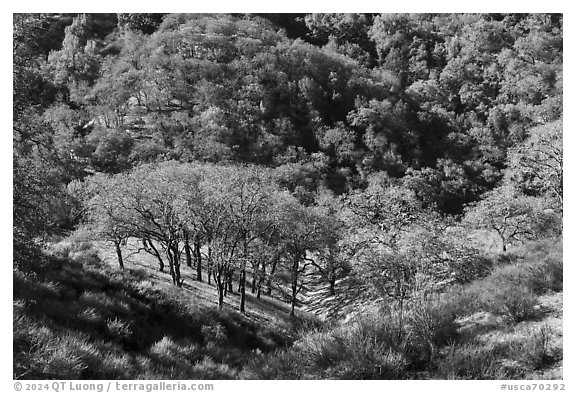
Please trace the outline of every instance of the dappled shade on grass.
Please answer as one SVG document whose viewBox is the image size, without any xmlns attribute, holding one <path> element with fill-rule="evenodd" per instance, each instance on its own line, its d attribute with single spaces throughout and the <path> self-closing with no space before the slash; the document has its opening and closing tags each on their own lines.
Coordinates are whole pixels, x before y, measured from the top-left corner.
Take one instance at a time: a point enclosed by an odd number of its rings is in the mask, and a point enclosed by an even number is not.
<svg viewBox="0 0 576 393">
<path fill-rule="evenodd" d="M 32 270 L 25 273 L 19 270 L 14 271 L 14 377 L 30 379 L 90 379 L 111 378 L 132 379 L 175 378 L 186 379 L 209 378 L 217 379 L 234 378 L 244 363 L 249 359 L 287 344 L 287 338 L 263 324 L 255 324 L 236 312 L 196 306 L 185 301 L 178 290 L 157 290 L 154 280 L 136 270 L 115 271 L 100 262 L 94 250 L 71 245 L 38 259 Z"/>
</svg>

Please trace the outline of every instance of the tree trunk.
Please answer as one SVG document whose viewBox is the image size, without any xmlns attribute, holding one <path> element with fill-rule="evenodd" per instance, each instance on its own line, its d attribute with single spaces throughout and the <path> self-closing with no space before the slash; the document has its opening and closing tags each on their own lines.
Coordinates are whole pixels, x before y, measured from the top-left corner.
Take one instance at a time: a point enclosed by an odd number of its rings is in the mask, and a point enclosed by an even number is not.
<svg viewBox="0 0 576 393">
<path fill-rule="evenodd" d="M 239 293 L 241 292 L 242 284 L 242 273 L 243 267 L 242 269 L 241 267 L 240 272 L 238 279 L 238 287 L 237 292 Z"/>
<path fill-rule="evenodd" d="M 505 252 L 507 251 L 507 246 L 505 237 L 501 234 L 499 232 L 499 237 L 501 238 L 502 242 L 502 251 Z"/>
<path fill-rule="evenodd" d="M 263 261 L 262 265 L 262 269 L 261 274 L 258 278 L 257 289 L 257 294 L 256 296 L 259 300 L 261 297 L 261 293 L 262 283 L 263 283 L 266 272 L 266 265 Z"/>
<path fill-rule="evenodd" d="M 159 270 L 160 272 L 164 272 L 164 269 L 165 265 L 157 249 L 154 245 L 150 239 L 143 239 L 143 242 L 145 245 L 146 241 L 147 241 L 152 251 L 152 254 L 155 255 L 159 263 Z"/>
<path fill-rule="evenodd" d="M 208 245 L 208 282 L 209 286 L 211 283 L 212 269 L 213 269 L 212 264 L 213 264 L 212 259 L 212 251 L 210 243 Z"/>
<path fill-rule="evenodd" d="M 270 296 L 271 296 L 272 288 L 272 278 L 275 272 L 277 264 L 277 260 L 275 258 L 274 260 L 271 269 L 270 274 L 267 281 L 267 295 Z"/>
<path fill-rule="evenodd" d="M 178 287 L 182 287 L 183 281 L 181 278 L 180 265 L 179 261 L 178 263 L 175 264 L 175 272 L 176 284 Z"/>
<path fill-rule="evenodd" d="M 215 281 L 217 286 L 219 298 L 218 299 L 218 306 L 221 310 L 223 308 L 224 294 L 224 289 L 225 283 L 223 282 L 223 278 L 222 269 L 220 266 L 218 269 L 218 273 L 216 276 Z"/>
<path fill-rule="evenodd" d="M 245 263 L 244 261 L 240 274 L 240 292 L 241 296 L 240 303 L 240 311 L 245 314 L 245 297 L 246 277 L 246 272 Z"/>
<path fill-rule="evenodd" d="M 233 290 L 233 270 L 229 268 L 227 271 L 227 280 L 228 290 L 230 293 L 234 293 Z"/>
<path fill-rule="evenodd" d="M 172 245 L 173 260 L 174 266 L 174 274 L 175 282 L 178 287 L 182 286 L 181 274 L 180 269 L 180 255 L 178 251 L 178 244 L 176 243 Z"/>
<path fill-rule="evenodd" d="M 189 236 L 187 231 L 184 231 L 184 247 L 186 258 L 186 264 L 188 267 L 192 267 L 192 261 L 191 250 L 189 242 Z"/>
<path fill-rule="evenodd" d="M 176 274 L 174 268 L 174 262 L 171 247 L 167 247 L 166 252 L 169 264 L 169 271 L 174 285 L 176 285 Z"/>
<path fill-rule="evenodd" d="M 121 269 L 124 270 L 124 266 L 122 254 L 120 246 L 121 241 L 114 241 L 115 247 L 116 252 L 117 256 L 118 263 Z"/>
<path fill-rule="evenodd" d="M 298 288 L 298 280 L 299 262 L 299 258 L 295 257 L 292 268 L 292 281 L 291 285 L 292 289 L 291 310 L 290 316 L 294 316 L 295 315 L 295 311 L 296 299 Z"/>
<path fill-rule="evenodd" d="M 196 270 L 197 280 L 201 282 L 202 282 L 202 276 L 201 255 L 201 250 L 200 243 L 198 242 L 194 242 L 194 251 L 196 266 Z"/>
<path fill-rule="evenodd" d="M 251 292 L 253 295 L 256 291 L 257 277 L 259 274 L 258 270 L 260 267 L 260 262 L 257 262 L 252 272 Z"/>
<path fill-rule="evenodd" d="M 335 283 L 336 279 L 334 275 L 330 280 L 330 284 L 329 291 L 330 295 L 335 295 Z"/>
<path fill-rule="evenodd" d="M 335 293 L 335 289 L 336 275 L 333 270 L 330 272 L 329 283 L 329 291 L 330 295 L 334 295 Z"/>
</svg>

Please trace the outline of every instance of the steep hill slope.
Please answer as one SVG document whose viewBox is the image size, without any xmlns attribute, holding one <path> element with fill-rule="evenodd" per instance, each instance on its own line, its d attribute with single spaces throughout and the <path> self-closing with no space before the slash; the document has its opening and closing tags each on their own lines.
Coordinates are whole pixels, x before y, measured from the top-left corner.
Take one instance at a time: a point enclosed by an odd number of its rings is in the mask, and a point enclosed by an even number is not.
<svg viewBox="0 0 576 393">
<path fill-rule="evenodd" d="M 287 345 L 292 341 L 296 331 L 306 320 L 299 318 L 289 319 L 287 305 L 273 299 L 251 299 L 245 316 L 236 311 L 237 295 L 228 296 L 223 311 L 216 308 L 214 287 L 187 279 L 184 288 L 177 288 L 170 284 L 169 280 L 140 259 L 133 258 L 134 263 L 127 261 L 125 272 L 101 260 L 98 251 L 87 244 L 71 244 L 61 243 L 37 258 L 29 267 L 14 270 L 14 378 L 37 379 L 92 379 L 105 378 L 138 379 L 176 378 L 185 379 L 218 379 L 235 378 L 245 363 L 268 352 Z M 105 249 L 101 254 L 107 262 Z"/>
</svg>

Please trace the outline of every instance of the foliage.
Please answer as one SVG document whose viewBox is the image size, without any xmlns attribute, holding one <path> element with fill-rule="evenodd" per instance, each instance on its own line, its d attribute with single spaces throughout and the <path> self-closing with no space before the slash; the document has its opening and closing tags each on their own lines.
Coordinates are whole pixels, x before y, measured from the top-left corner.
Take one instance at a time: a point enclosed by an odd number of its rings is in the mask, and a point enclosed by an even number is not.
<svg viewBox="0 0 576 393">
<path fill-rule="evenodd" d="M 233 316 L 227 311 L 219 313 L 207 307 L 190 305 L 181 295 L 181 291 L 159 290 L 159 282 L 137 270 L 127 269 L 121 272 L 109 268 L 93 254 L 94 249 L 85 244 L 60 244 L 53 254 L 41 253 L 29 271 L 14 270 L 14 377 L 18 379 L 58 378 L 64 376 L 74 379 L 100 379 L 104 378 L 157 379 L 170 375 L 186 378 L 234 378 L 246 361 L 271 351 L 284 343 L 275 327 L 261 325 L 242 317 Z M 276 336 L 276 340 L 265 339 Z"/>
<path fill-rule="evenodd" d="M 518 348 L 478 343 L 459 333 L 458 320 L 482 313 L 512 323 L 532 323 L 547 311 L 538 304 L 539 297 L 563 288 L 562 258 L 555 243 L 562 235 L 563 189 L 563 16 L 551 14 L 120 14 L 14 14 L 13 19 L 13 166 L 15 318 L 15 377 L 54 378 L 62 368 L 65 378 L 197 377 L 390 378 L 439 375 L 446 378 L 511 377 L 539 369 L 559 358 L 547 343 L 548 332 L 537 332 L 526 345 L 527 356 L 511 366 L 508 361 Z M 271 366 L 258 371 L 261 352 L 272 348 L 237 326 L 224 306 L 237 287 L 240 312 L 247 316 L 246 302 L 261 306 L 276 297 L 291 304 L 290 320 L 296 325 L 313 301 L 346 309 L 366 300 L 382 307 L 374 320 L 356 315 L 343 324 L 304 333 L 295 347 L 265 357 Z M 165 295 L 124 263 L 127 239 L 157 259 L 161 273 L 167 265 L 172 283 Z M 188 286 L 180 270 L 194 266 L 197 280 L 214 284 L 220 308 L 199 322 L 181 307 L 196 307 L 197 296 L 180 301 Z M 47 255 L 41 250 L 56 238 L 71 234 L 70 240 L 113 244 L 121 273 L 100 267 L 97 252 L 87 245 L 55 246 Z M 492 235 L 500 237 L 502 254 L 496 256 L 480 252 L 469 239 Z M 238 344 L 243 337 L 259 344 Z"/>
<path fill-rule="evenodd" d="M 511 152 L 510 164 L 508 170 L 511 180 L 524 194 L 551 198 L 554 202 L 553 206 L 561 210 L 563 198 L 562 180 L 563 176 L 562 121 L 557 121 L 530 130 L 528 138 Z"/>
<path fill-rule="evenodd" d="M 545 233 L 551 234 L 558 233 L 560 224 L 557 217 L 553 211 L 545 209 L 540 199 L 519 194 L 510 186 L 503 186 L 486 193 L 481 201 L 468 207 L 466 213 L 465 222 L 476 228 L 481 228 L 496 232 L 502 241 L 502 250 L 506 251 L 509 244 L 537 238 Z"/>
</svg>

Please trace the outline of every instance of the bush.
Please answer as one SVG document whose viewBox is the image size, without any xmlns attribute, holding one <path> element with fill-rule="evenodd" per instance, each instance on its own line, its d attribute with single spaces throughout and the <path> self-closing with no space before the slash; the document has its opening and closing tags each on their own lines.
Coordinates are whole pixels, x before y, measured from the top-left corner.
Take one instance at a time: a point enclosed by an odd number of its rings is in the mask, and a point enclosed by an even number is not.
<svg viewBox="0 0 576 393">
<path fill-rule="evenodd" d="M 256 357 L 248 362 L 243 369 L 239 376 L 242 379 L 254 379 L 271 380 L 275 379 L 298 380 L 302 379 L 313 378 L 306 368 L 302 364 L 298 352 L 291 350 L 279 350 L 264 357 Z"/>
<path fill-rule="evenodd" d="M 50 255 L 52 255 L 58 258 L 64 259 L 67 258 L 72 250 L 72 243 L 65 242 L 61 242 L 61 243 L 54 244 L 50 246 L 49 251 Z"/>
<path fill-rule="evenodd" d="M 470 315 L 478 311 L 485 311 L 497 315 L 508 316 L 513 322 L 518 322 L 531 319 L 537 316 L 537 295 L 532 289 L 532 276 L 528 267 L 518 264 L 498 267 L 490 276 L 461 287 L 452 288 L 445 296 L 453 313 L 460 317 Z"/>
<path fill-rule="evenodd" d="M 468 343 L 461 345 L 452 345 L 446 348 L 444 355 L 437 361 L 437 376 L 442 379 L 508 379 L 509 376 L 500 364 L 501 354 L 498 348 L 493 345 L 484 345 L 476 343 Z"/>
<path fill-rule="evenodd" d="M 175 379 L 189 379 L 191 376 L 191 368 L 201 357 L 198 346 L 192 343 L 185 341 L 175 341 L 172 337 L 164 336 L 161 340 L 155 343 L 151 346 L 149 351 L 152 362 L 147 364 L 146 371 L 144 377 L 148 379 L 153 379 L 164 378 L 168 376 Z"/>
<path fill-rule="evenodd" d="M 450 263 L 453 271 L 455 281 L 459 283 L 467 283 L 488 276 L 492 270 L 494 264 L 491 258 L 481 255 L 467 255 L 467 257 Z"/>
<path fill-rule="evenodd" d="M 538 297 L 527 287 L 522 285 L 520 286 L 512 286 L 510 285 L 503 288 L 494 294 L 494 303 L 495 309 L 489 310 L 496 314 L 506 315 L 512 318 L 514 322 L 519 322 L 532 319 L 538 314 L 536 307 L 538 303 Z"/>
<path fill-rule="evenodd" d="M 268 367 L 262 372 L 255 371 L 253 366 L 248 367 L 249 376 L 256 374 L 261 377 L 292 378 L 364 379 L 400 379 L 409 363 L 401 352 L 397 331 L 386 319 L 379 315 L 372 317 L 361 317 L 353 323 L 330 328 L 318 329 L 303 335 L 300 340 L 295 343 L 294 347 L 284 352 L 275 354 L 270 360 L 270 364 L 276 364 L 280 367 L 279 371 L 272 370 Z M 291 365 L 286 367 L 282 363 Z"/>
<path fill-rule="evenodd" d="M 538 294 L 543 294 L 549 291 L 559 292 L 563 290 L 563 263 L 561 258 L 557 258 L 550 256 L 540 262 L 528 267 L 529 280 L 528 283 L 532 290 Z"/>
<path fill-rule="evenodd" d="M 205 341 L 211 343 L 220 345 L 228 343 L 228 338 L 226 330 L 219 322 L 215 322 L 209 325 L 202 326 L 201 331 Z"/>
<path fill-rule="evenodd" d="M 237 376 L 237 371 L 231 369 L 228 365 L 219 363 L 215 363 L 211 358 L 205 358 L 201 361 L 196 363 L 193 367 L 191 371 L 194 379 L 205 379 L 214 380 L 233 379 Z"/>
<path fill-rule="evenodd" d="M 534 328 L 530 334 L 522 340 L 521 344 L 517 348 L 514 357 L 521 360 L 527 367 L 529 371 L 542 369 L 552 364 L 562 357 L 562 348 L 561 343 L 554 343 L 555 335 L 554 328 L 547 324 L 543 324 Z"/>
<path fill-rule="evenodd" d="M 436 353 L 437 348 L 445 345 L 456 340 L 458 336 L 458 326 L 454 320 L 454 314 L 447 303 L 438 301 L 428 301 L 424 303 L 419 303 L 411 307 L 406 316 L 408 330 L 409 334 L 407 339 L 405 351 L 408 353 L 412 363 L 425 365 L 433 359 Z"/>
<path fill-rule="evenodd" d="M 446 309 L 450 310 L 450 311 L 455 318 L 465 317 L 483 309 L 480 300 L 483 295 L 484 291 L 478 281 L 464 286 L 459 284 L 448 289 L 441 297 Z"/>
<path fill-rule="evenodd" d="M 198 347 L 194 344 L 185 342 L 181 343 L 177 342 L 170 337 L 164 336 L 161 340 L 152 345 L 149 352 L 160 359 L 172 361 L 176 360 L 178 358 L 192 362 L 198 360 Z"/>
</svg>

